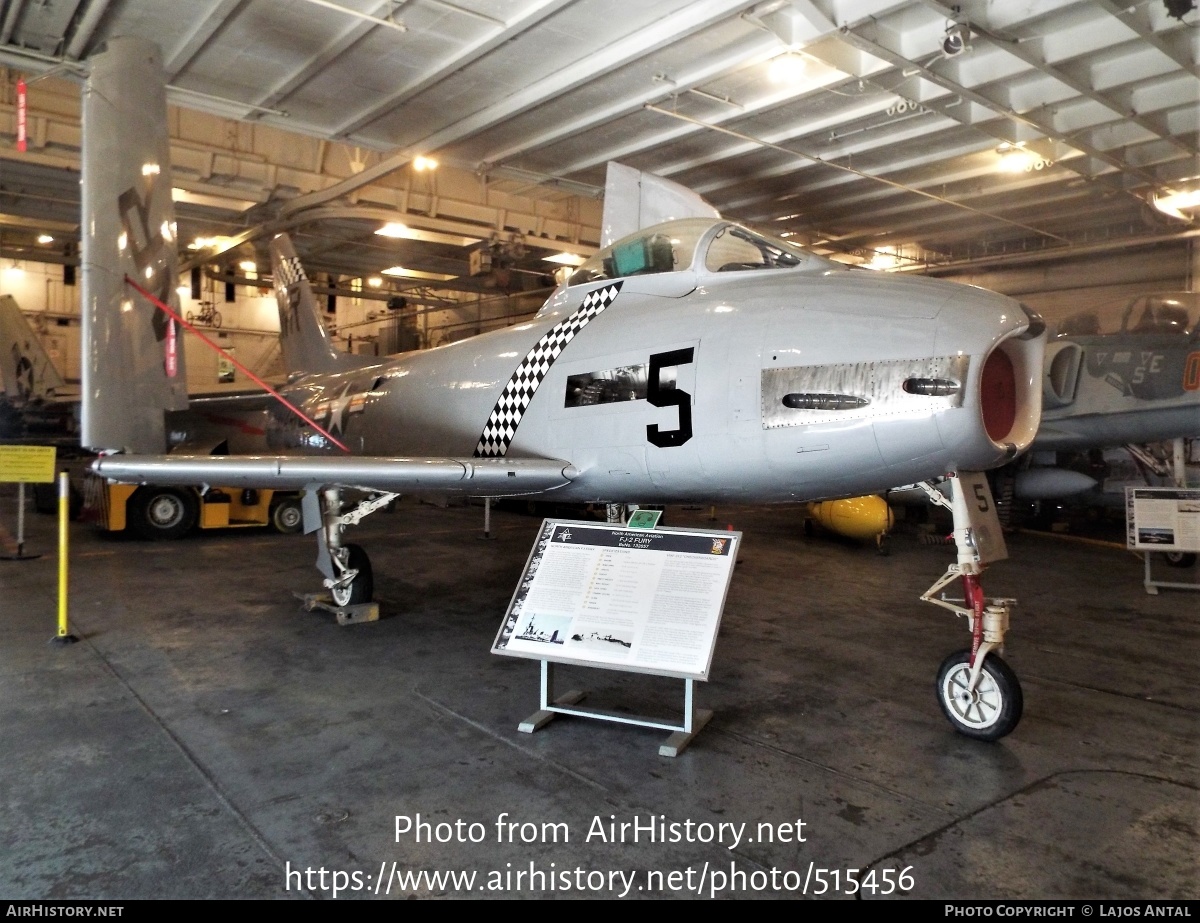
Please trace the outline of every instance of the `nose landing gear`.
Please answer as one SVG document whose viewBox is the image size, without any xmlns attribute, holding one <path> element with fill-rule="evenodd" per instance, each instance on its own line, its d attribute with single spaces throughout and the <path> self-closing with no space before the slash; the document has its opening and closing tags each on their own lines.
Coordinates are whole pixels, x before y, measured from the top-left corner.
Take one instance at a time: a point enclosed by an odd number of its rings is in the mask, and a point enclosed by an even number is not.
<svg viewBox="0 0 1200 923">
<path fill-rule="evenodd" d="M 986 477 L 981 472 L 960 472 L 952 481 L 952 497 L 949 501 L 930 483 L 920 485 L 934 503 L 950 509 L 954 517 L 954 536 L 959 558 L 920 598 L 966 618 L 972 635 L 972 647 L 950 654 L 940 666 L 935 687 L 940 708 L 957 732 L 978 740 L 993 741 L 1013 732 L 1023 712 L 1023 693 L 1015 672 L 994 652 L 1002 648 L 1009 621 L 1010 609 L 1017 601 L 1009 598 L 985 598 L 979 579 L 987 564 L 1008 557 Z M 938 594 L 955 579 L 961 579 L 965 598 L 957 601 Z"/>
</svg>

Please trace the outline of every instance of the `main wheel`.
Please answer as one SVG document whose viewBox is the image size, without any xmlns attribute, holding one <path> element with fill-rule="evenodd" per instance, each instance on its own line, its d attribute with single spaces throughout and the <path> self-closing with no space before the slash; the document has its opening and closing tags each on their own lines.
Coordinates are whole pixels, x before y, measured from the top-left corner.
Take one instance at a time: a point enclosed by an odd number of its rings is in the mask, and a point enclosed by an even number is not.
<svg viewBox="0 0 1200 923">
<path fill-rule="evenodd" d="M 271 524 L 277 532 L 285 534 L 294 534 L 301 530 L 303 523 L 303 515 L 300 501 L 295 498 L 288 498 L 272 504 L 270 511 Z"/>
<path fill-rule="evenodd" d="M 946 657 L 939 670 L 936 687 L 939 703 L 944 714 L 959 733 L 978 740 L 994 741 L 1010 733 L 1019 722 L 1023 709 L 1023 696 L 1019 681 L 1009 666 L 996 655 L 990 654 L 985 658 L 978 684 L 973 692 L 968 689 L 971 670 L 969 650 L 963 650 Z"/>
<path fill-rule="evenodd" d="M 356 544 L 347 544 L 345 547 L 348 553 L 348 567 L 359 572 L 347 586 L 332 588 L 331 593 L 334 603 L 340 608 L 370 602 L 373 595 L 373 577 L 369 559 L 363 548 Z"/>
<path fill-rule="evenodd" d="M 211 324 L 213 328 L 221 328 L 222 318 L 219 311 L 214 310 L 211 319 Z"/>
<path fill-rule="evenodd" d="M 1195 565 L 1197 558 L 1196 553 L 1186 552 L 1165 552 L 1161 555 L 1167 565 L 1176 568 L 1189 568 Z"/>
<path fill-rule="evenodd" d="M 154 540 L 179 538 L 189 532 L 195 524 L 198 516 L 198 507 L 195 497 L 188 492 L 171 488 L 147 487 L 137 489 L 127 502 L 127 521 L 129 528 L 142 538 Z"/>
</svg>

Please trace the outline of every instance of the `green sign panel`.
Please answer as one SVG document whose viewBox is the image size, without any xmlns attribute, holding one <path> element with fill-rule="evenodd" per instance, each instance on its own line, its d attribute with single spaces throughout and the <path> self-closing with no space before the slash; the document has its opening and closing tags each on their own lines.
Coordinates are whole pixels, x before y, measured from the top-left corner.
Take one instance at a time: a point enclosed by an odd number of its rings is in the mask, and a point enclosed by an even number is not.
<svg viewBox="0 0 1200 923">
<path fill-rule="evenodd" d="M 661 516 L 662 511 L 649 509 L 639 509 L 632 514 L 628 520 L 627 527 L 631 529 L 645 529 L 650 530 L 655 528 Z"/>
</svg>

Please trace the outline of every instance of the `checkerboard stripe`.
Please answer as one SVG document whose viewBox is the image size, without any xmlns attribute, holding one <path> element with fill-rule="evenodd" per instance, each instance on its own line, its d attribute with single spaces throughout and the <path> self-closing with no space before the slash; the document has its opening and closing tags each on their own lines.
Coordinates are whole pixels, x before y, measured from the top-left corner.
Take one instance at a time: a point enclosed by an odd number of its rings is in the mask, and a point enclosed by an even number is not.
<svg viewBox="0 0 1200 923">
<path fill-rule="evenodd" d="M 285 291 L 291 285 L 306 278 L 302 265 L 297 257 L 284 257 L 279 259 L 276 273 L 275 284 L 277 290 Z"/>
<path fill-rule="evenodd" d="M 535 392 L 554 362 L 574 336 L 613 302 L 620 290 L 622 283 L 618 281 L 586 294 L 579 308 L 541 337 L 516 369 L 493 408 L 474 453 L 474 457 L 501 457 L 505 455 L 515 435 L 519 423 Z"/>
</svg>

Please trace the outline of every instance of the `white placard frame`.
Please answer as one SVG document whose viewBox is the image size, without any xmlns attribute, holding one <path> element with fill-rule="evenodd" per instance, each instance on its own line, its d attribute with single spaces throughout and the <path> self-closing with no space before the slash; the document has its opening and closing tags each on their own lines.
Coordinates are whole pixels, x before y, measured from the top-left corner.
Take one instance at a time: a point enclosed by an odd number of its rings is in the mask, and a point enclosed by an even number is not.
<svg viewBox="0 0 1200 923">
<path fill-rule="evenodd" d="M 1127 547 L 1132 550 L 1142 552 L 1144 561 L 1144 586 L 1147 593 L 1155 596 L 1160 588 L 1200 590 L 1200 582 L 1161 581 L 1152 578 L 1151 563 L 1154 555 L 1169 552 L 1191 553 L 1200 552 L 1200 488 L 1160 488 L 1126 487 L 1126 513 Z"/>
<path fill-rule="evenodd" d="M 713 712 L 695 707 L 693 682 L 707 680 L 721 618 L 741 540 L 741 532 L 667 528 L 640 530 L 599 523 L 546 519 L 540 529 L 495 640 L 492 653 L 538 660 L 541 664 L 540 709 L 519 725 L 519 730 L 532 734 L 559 713 L 673 731 L 659 750 L 661 756 L 677 756 L 709 720 Z M 554 695 L 554 665 L 559 663 L 656 675 L 684 680 L 683 718 L 679 724 L 578 706 L 586 693 L 575 691 Z"/>
</svg>

